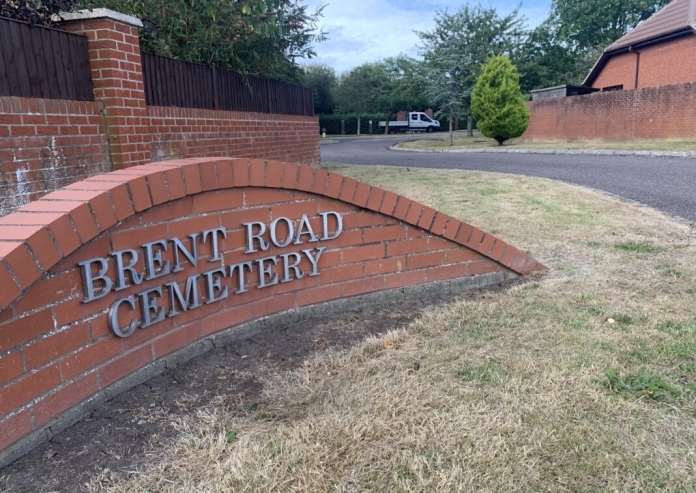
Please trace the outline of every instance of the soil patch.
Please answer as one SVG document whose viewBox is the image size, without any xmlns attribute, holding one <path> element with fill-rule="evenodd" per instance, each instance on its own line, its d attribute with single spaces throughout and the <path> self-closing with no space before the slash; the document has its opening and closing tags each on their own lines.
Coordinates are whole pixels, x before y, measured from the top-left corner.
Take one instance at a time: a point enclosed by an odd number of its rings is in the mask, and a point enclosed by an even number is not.
<svg viewBox="0 0 696 493">
<path fill-rule="evenodd" d="M 245 339 L 223 348 L 217 348 L 120 395 L 89 416 L 0 471 L 0 491 L 35 493 L 84 491 L 84 485 L 96 474 L 108 469 L 113 474 L 124 474 L 137 469 L 149 447 L 163 447 L 177 435 L 171 423 L 177 418 L 209 406 L 224 406 L 241 410 L 253 408 L 262 388 L 264 377 L 298 368 L 308 357 L 317 353 L 339 351 L 350 347 L 366 337 L 405 327 L 415 319 L 423 309 L 455 300 L 457 296 L 413 297 L 408 303 L 400 302 L 348 311 L 332 317 L 307 321 Z M 467 297 L 479 297 L 482 291 L 463 293 Z"/>
</svg>

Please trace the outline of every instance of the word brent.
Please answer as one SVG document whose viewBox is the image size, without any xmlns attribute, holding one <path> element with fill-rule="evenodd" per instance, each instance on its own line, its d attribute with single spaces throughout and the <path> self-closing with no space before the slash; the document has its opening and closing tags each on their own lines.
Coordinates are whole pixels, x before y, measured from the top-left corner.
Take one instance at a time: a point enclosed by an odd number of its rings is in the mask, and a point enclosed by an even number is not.
<svg viewBox="0 0 696 493">
<path fill-rule="evenodd" d="M 113 291 L 118 292 L 147 281 L 184 271 L 186 267 L 198 267 L 200 259 L 198 245 L 210 244 L 211 255 L 207 262 L 221 264 L 212 269 L 188 276 L 182 287 L 178 282 L 174 281 L 119 298 L 110 307 L 107 314 L 109 328 L 118 337 L 129 337 L 139 328 L 147 328 L 165 319 L 202 306 L 227 299 L 230 294 L 228 283 L 233 283 L 234 295 L 248 292 L 248 275 L 255 271 L 258 275 L 257 290 L 309 276 L 319 276 L 319 261 L 326 247 L 318 247 L 225 265 L 221 252 L 227 250 L 221 245 L 227 238 L 226 228 L 214 228 L 187 235 L 189 246 L 180 238 L 162 239 L 140 245 L 140 252 L 128 248 L 109 253 L 107 257 L 94 258 L 78 263 L 82 275 L 84 294 L 83 303 L 89 303 L 104 297 Z M 245 255 L 268 250 L 272 244 L 279 248 L 337 239 L 343 231 L 343 218 L 338 212 L 320 212 L 322 231 L 316 234 L 306 214 L 296 223 L 285 217 L 279 217 L 270 223 L 252 222 L 242 224 L 245 231 Z M 119 314 L 125 311 L 130 312 L 130 321 L 123 326 L 119 321 Z M 160 298 L 169 299 L 169 311 L 159 304 Z M 309 271 L 301 270 L 300 265 L 305 258 L 311 267 Z M 166 260 L 162 254 L 172 251 L 172 261 Z M 329 227 L 330 218 L 335 224 L 335 230 Z M 110 264 L 114 264 L 114 272 L 110 275 Z M 205 296 L 200 295 L 202 282 Z"/>
</svg>

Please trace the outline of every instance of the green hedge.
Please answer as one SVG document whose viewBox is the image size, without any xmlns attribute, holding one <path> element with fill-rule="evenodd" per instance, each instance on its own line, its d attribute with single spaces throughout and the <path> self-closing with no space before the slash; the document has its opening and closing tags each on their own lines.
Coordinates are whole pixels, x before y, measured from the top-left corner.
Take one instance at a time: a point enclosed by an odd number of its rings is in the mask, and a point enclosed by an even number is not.
<svg viewBox="0 0 696 493">
<path fill-rule="evenodd" d="M 345 120 L 345 127 L 346 135 L 357 135 L 357 117 L 352 113 L 347 115 L 319 115 L 320 129 L 326 129 L 327 135 L 341 135 L 341 120 Z M 369 134 L 369 120 L 373 119 L 373 133 L 384 133 L 379 128 L 379 121 L 384 121 L 384 116 L 377 114 L 365 114 L 361 120 L 361 134 Z M 448 131 L 449 121 L 447 117 L 439 118 L 441 125 L 441 131 Z M 460 119 L 460 129 L 466 129 L 466 117 Z M 391 120 L 395 119 L 394 115 Z"/>
<path fill-rule="evenodd" d="M 341 135 L 341 120 L 345 120 L 345 129 L 346 135 L 357 135 L 357 116 L 354 114 L 346 115 L 319 115 L 320 129 L 326 129 L 327 135 Z M 373 133 L 379 133 L 378 122 L 384 119 L 383 115 L 373 114 L 366 114 L 361 117 L 361 134 L 369 134 L 369 120 L 373 120 Z"/>
</svg>

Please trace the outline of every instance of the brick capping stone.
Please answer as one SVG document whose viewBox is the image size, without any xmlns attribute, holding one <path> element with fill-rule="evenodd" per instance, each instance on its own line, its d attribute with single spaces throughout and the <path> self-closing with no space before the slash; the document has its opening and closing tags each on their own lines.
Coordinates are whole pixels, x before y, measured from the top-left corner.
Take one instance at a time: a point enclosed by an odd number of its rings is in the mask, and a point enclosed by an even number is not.
<svg viewBox="0 0 696 493">
<path fill-rule="evenodd" d="M 114 396 L 115 389 L 125 390 L 124 382 L 145 368 L 163 368 L 160 362 L 225 330 L 282 313 L 295 314 L 307 307 L 419 285 L 466 280 L 471 288 L 547 269 L 531 256 L 478 228 L 399 195 L 320 168 L 269 160 L 229 158 L 191 158 L 151 163 L 96 176 L 64 187 L 0 219 L 0 464 L 7 463 L 27 442 L 63 429 L 57 420 L 100 396 Z M 234 248 L 219 251 L 226 266 L 243 254 L 241 222 L 305 216 L 316 225 L 327 210 L 343 214 L 343 233 L 325 244 L 320 275 L 300 277 L 265 288 L 250 272 L 249 290 L 220 301 L 206 297 L 206 303 L 169 317 L 126 338 L 114 336 L 107 325 L 107 311 L 117 298 L 116 292 L 86 304 L 78 262 L 164 238 L 185 238 L 192 232 L 222 227 Z M 213 260 L 212 242 L 200 246 L 201 259 Z M 158 287 L 164 277 L 144 279 L 140 289 Z M 202 273 L 206 268 L 202 260 L 184 272 Z M 166 279 L 179 283 L 186 279 L 172 271 Z M 268 253 L 281 255 L 284 249 L 271 246 Z"/>
<path fill-rule="evenodd" d="M 85 20 L 108 19 L 116 21 L 130 26 L 139 27 L 143 27 L 143 23 L 139 18 L 104 8 L 94 8 L 90 10 L 86 9 L 80 10 L 76 12 L 63 12 L 58 16 L 53 16 L 54 20 L 70 21 Z"/>
</svg>

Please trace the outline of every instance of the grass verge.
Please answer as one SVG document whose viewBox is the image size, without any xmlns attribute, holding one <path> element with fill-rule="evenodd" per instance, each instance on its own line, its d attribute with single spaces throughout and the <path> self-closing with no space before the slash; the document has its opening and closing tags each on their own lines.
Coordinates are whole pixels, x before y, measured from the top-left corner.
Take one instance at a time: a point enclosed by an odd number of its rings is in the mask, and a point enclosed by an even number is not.
<svg viewBox="0 0 696 493">
<path fill-rule="evenodd" d="M 620 141 L 588 141 L 566 142 L 551 141 L 545 142 L 527 142 L 516 139 L 506 142 L 505 147 L 515 149 L 552 150 L 614 150 L 637 151 L 696 151 L 696 140 L 642 140 Z M 445 136 L 434 139 L 421 140 L 403 143 L 398 146 L 408 149 L 436 150 L 479 149 L 499 147 L 497 142 L 480 135 L 472 137 L 457 135 L 454 139 L 454 146 L 449 146 L 449 137 Z"/>
<path fill-rule="evenodd" d="M 224 492 L 483 491 L 696 491 L 696 314 L 693 308 L 696 280 L 694 234 L 692 226 L 662 214 L 577 187 L 540 179 L 489 173 L 332 165 L 330 169 L 401 193 L 470 222 L 528 251 L 553 270 L 530 283 L 427 311 L 406 329 L 368 339 L 350 351 L 312 358 L 299 370 L 265 379 L 262 400 L 244 407 L 210 407 L 176 423 L 180 437 L 167 448 L 151 449 L 144 467 L 127 475 L 101 474 L 88 486 L 92 492 L 187 491 Z"/>
</svg>

